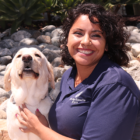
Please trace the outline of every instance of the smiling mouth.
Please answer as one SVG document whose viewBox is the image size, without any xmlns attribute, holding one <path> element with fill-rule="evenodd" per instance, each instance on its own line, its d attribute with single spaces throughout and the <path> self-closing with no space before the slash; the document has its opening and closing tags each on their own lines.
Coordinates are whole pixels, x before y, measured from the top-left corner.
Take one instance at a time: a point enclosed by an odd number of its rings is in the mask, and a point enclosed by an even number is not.
<svg viewBox="0 0 140 140">
<path fill-rule="evenodd" d="M 26 66 L 26 68 L 25 66 L 21 74 L 19 74 L 20 78 L 22 78 L 24 76 L 29 77 L 33 75 L 36 79 L 37 78 L 39 77 L 39 74 L 33 71 L 31 67 L 30 66 Z"/>
<path fill-rule="evenodd" d="M 81 49 L 77 49 L 77 51 L 83 54 L 88 55 L 92 54 L 94 52 L 90 50 Z"/>
</svg>

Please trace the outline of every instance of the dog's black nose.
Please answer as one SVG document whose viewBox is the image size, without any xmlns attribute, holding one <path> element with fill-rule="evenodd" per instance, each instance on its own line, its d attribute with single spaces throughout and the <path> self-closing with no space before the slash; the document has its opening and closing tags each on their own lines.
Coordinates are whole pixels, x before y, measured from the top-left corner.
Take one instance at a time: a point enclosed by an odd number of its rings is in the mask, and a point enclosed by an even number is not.
<svg viewBox="0 0 140 140">
<path fill-rule="evenodd" d="M 24 55 L 22 58 L 22 59 L 25 63 L 29 63 L 32 59 L 33 58 L 29 55 Z"/>
</svg>

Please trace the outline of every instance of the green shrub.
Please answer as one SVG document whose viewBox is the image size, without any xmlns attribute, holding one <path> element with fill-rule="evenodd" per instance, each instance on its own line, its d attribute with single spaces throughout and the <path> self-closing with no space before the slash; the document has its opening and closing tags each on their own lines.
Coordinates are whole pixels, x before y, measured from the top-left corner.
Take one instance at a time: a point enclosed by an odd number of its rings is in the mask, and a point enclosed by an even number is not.
<svg viewBox="0 0 140 140">
<path fill-rule="evenodd" d="M 31 25 L 33 19 L 34 20 L 43 19 L 43 16 L 40 14 L 42 13 L 46 10 L 44 5 L 41 0 L 37 1 L 39 0 L 0 0 L 0 13 L 1 13 L 0 17 L 0 21 L 12 21 L 11 33 L 15 32 L 17 28 L 22 24 L 20 23 L 23 23 L 27 25 Z"/>
</svg>

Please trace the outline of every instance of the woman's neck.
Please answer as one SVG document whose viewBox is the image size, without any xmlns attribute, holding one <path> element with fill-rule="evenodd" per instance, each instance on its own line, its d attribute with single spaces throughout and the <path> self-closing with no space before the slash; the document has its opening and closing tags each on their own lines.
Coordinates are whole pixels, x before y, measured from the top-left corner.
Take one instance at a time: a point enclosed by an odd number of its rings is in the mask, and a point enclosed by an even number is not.
<svg viewBox="0 0 140 140">
<path fill-rule="evenodd" d="M 77 86 L 83 81 L 90 76 L 90 75 L 96 66 L 97 65 L 92 66 L 88 66 L 76 65 L 77 69 L 77 73 L 75 79 L 75 88 Z"/>
</svg>

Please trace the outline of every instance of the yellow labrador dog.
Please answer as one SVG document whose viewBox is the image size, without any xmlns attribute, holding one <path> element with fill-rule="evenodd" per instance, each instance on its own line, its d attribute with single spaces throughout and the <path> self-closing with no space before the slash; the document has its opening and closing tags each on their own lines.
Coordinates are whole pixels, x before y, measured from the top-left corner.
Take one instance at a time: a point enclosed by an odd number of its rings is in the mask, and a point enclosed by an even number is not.
<svg viewBox="0 0 140 140">
<path fill-rule="evenodd" d="M 47 60 L 45 56 L 37 49 L 33 48 L 24 48 L 20 50 L 19 50 L 6 70 L 4 80 L 5 85 L 5 89 L 6 91 L 10 91 L 11 89 L 12 93 L 10 99 L 7 105 L 7 122 L 9 137 L 13 140 L 40 140 L 40 138 L 34 134 L 32 133 L 27 133 L 29 134 L 24 133 L 19 130 L 19 126 L 25 128 L 25 126 L 22 126 L 18 121 L 15 115 L 15 114 L 19 113 L 20 115 L 18 106 L 20 106 L 24 103 L 25 103 L 27 107 L 31 112 L 35 114 L 36 109 L 39 109 L 41 113 L 47 117 L 50 108 L 52 104 L 52 103 L 51 99 L 47 96 L 48 94 L 48 85 L 50 81 L 52 88 L 54 88 L 54 78 L 52 69 L 50 64 Z"/>
</svg>

